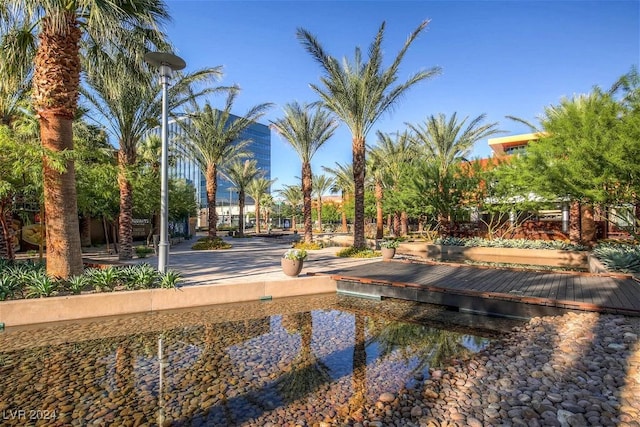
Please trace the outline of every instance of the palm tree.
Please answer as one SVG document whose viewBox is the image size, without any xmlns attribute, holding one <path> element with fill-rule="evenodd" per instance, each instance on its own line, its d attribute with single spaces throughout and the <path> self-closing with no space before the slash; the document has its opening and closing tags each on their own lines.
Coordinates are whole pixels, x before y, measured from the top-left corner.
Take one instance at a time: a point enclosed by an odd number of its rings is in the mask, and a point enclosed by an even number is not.
<svg viewBox="0 0 640 427">
<path fill-rule="evenodd" d="M 317 199 L 317 206 L 318 228 L 322 232 L 322 197 L 333 185 L 333 179 L 323 174 L 319 175 L 314 175 L 313 180 L 313 192 Z"/>
<path fill-rule="evenodd" d="M 110 132 L 118 141 L 119 148 L 118 155 L 118 179 L 120 194 L 119 235 L 120 239 L 119 260 L 130 260 L 133 254 L 133 196 L 132 175 L 137 156 L 137 148 L 147 133 L 158 126 L 162 108 L 161 88 L 154 74 L 134 63 L 124 54 L 117 53 L 112 56 L 102 55 L 87 73 L 87 81 L 91 90 L 82 90 L 83 95 L 94 108 L 95 120 L 108 126 Z M 197 97 L 225 88 L 206 88 L 195 93 L 192 85 L 221 77 L 222 73 L 221 67 L 214 67 L 183 75 L 168 90 L 168 110 L 174 110 Z"/>
<path fill-rule="evenodd" d="M 406 215 L 402 209 L 404 204 L 400 194 L 400 187 L 403 177 L 407 174 L 408 168 L 418 156 L 414 145 L 407 132 L 400 133 L 394 138 L 385 133 L 378 131 L 376 134 L 378 138 L 376 146 L 368 148 L 371 153 L 369 166 L 374 178 L 376 205 L 376 238 L 382 238 L 383 224 L 383 209 L 384 189 L 388 188 L 392 199 L 390 204 L 394 206 L 394 226 L 393 231 L 395 235 L 406 234 Z M 402 225 L 403 232 L 401 228 L 401 218 L 405 219 Z"/>
<path fill-rule="evenodd" d="M 146 32 L 148 45 L 157 38 L 159 24 L 169 17 L 162 0 L 140 0 L 135 2 L 86 0 L 6 0 L 0 7 L 3 11 L 12 10 L 19 16 L 39 18 L 31 26 L 38 34 L 30 33 L 36 48 L 32 95 L 35 108 L 39 118 L 41 143 L 46 152 L 43 157 L 44 189 L 44 204 L 46 216 L 47 240 L 47 271 L 49 275 L 65 278 L 82 273 L 83 268 L 80 244 L 74 162 L 68 155 L 61 166 L 52 160 L 57 154 L 70 152 L 74 149 L 72 123 L 76 114 L 80 80 L 81 60 L 81 45 L 88 42 L 110 52 L 110 46 L 116 46 L 141 63 L 146 46 L 135 45 L 140 39 L 131 35 L 138 32 Z M 4 52 L 4 54 L 22 56 L 23 52 Z"/>
<path fill-rule="evenodd" d="M 298 206 L 303 203 L 303 199 L 302 190 L 300 186 L 292 185 L 288 185 L 283 187 L 283 189 L 279 190 L 279 194 L 284 198 L 284 202 L 291 207 L 292 211 L 292 226 L 293 230 L 297 230 L 296 219 L 296 211 Z"/>
<path fill-rule="evenodd" d="M 250 182 L 246 189 L 247 193 L 255 202 L 256 228 L 256 233 L 261 233 L 261 222 L 260 209 L 262 201 L 267 194 L 268 196 L 271 186 L 277 179 L 268 179 L 264 177 L 258 177 Z"/>
<path fill-rule="evenodd" d="M 331 168 L 323 166 L 322 169 L 333 176 L 333 185 L 331 189 L 331 193 L 341 193 L 342 203 L 341 214 L 342 218 L 342 232 L 347 232 L 347 225 L 346 204 L 348 200 L 354 193 L 354 177 L 352 165 L 343 165 L 337 162 L 335 168 Z"/>
<path fill-rule="evenodd" d="M 302 105 L 295 102 L 284 106 L 285 117 L 272 122 L 271 127 L 285 139 L 297 153 L 302 163 L 302 171 L 301 186 L 303 194 L 303 213 L 305 232 L 305 242 L 311 243 L 313 238 L 312 233 L 311 197 L 313 185 L 312 178 L 311 159 L 317 151 L 333 134 L 338 125 L 328 112 L 318 107 L 313 107 L 306 104 Z"/>
<path fill-rule="evenodd" d="M 248 187 L 252 181 L 260 177 L 264 172 L 257 167 L 257 161 L 253 159 L 247 159 L 243 161 L 238 159 L 225 166 L 225 173 L 234 184 L 235 188 L 239 195 L 239 229 L 238 231 L 241 238 L 244 234 L 244 228 L 245 224 L 244 217 L 245 194 Z"/>
<path fill-rule="evenodd" d="M 298 29 L 297 36 L 311 56 L 321 65 L 325 75 L 321 77 L 322 87 L 312 84 L 311 88 L 319 95 L 326 108 L 335 113 L 349 128 L 352 134 L 352 150 L 355 193 L 354 247 L 365 248 L 364 212 L 366 136 L 380 116 L 396 105 L 399 99 L 410 87 L 439 73 L 440 69 L 436 67 L 413 74 L 404 83 L 396 84 L 399 67 L 405 54 L 412 43 L 427 26 L 428 21 L 424 21 L 413 31 L 392 63 L 387 69 L 383 68 L 382 44 L 385 26 L 384 21 L 368 51 L 369 57 L 367 62 L 363 62 L 360 48 L 356 48 L 353 61 L 345 58 L 342 63 L 327 53 L 312 34 L 303 29 Z"/>
<path fill-rule="evenodd" d="M 215 109 L 207 102 L 203 108 L 197 108 L 188 115 L 189 120 L 177 121 L 184 133 L 181 140 L 189 157 L 193 159 L 204 173 L 206 182 L 208 213 L 208 236 L 214 239 L 217 235 L 217 220 L 216 203 L 217 181 L 219 168 L 245 154 L 247 146 L 253 141 L 249 139 L 240 139 L 244 131 L 261 117 L 272 104 L 265 103 L 254 106 L 241 118 L 230 114 L 236 97 L 239 91 L 238 87 L 230 88 L 223 111 Z"/>
<path fill-rule="evenodd" d="M 28 96 L 33 68 L 32 59 L 35 47 L 31 45 L 23 46 L 21 50 L 25 51 L 24 55 L 20 56 L 5 54 L 17 50 L 23 39 L 20 34 L 29 34 L 28 29 L 30 25 L 26 17 L 17 18 L 10 13 L 0 14 L 0 48 L 5 53 L 0 58 L 0 111 L 0 126 L 6 125 L 12 127 L 22 114 L 21 106 L 25 104 Z M 0 258 L 14 259 L 13 242 L 14 231 L 12 227 L 14 198 L 17 189 L 10 185 L 6 185 L 5 178 L 10 175 L 6 172 L 0 180 Z"/>
<path fill-rule="evenodd" d="M 435 162 L 437 180 L 436 187 L 441 195 L 445 190 L 445 184 L 444 180 L 450 178 L 450 169 L 462 161 L 466 161 L 475 143 L 480 140 L 501 132 L 497 127 L 498 123 L 481 124 L 485 118 L 485 114 L 481 114 L 475 118 L 465 127 L 468 117 L 459 122 L 455 112 L 448 120 L 444 114 L 428 116 L 424 123 L 416 125 L 410 123 L 406 123 L 413 133 L 412 139 L 424 150 L 427 157 Z M 444 223 L 448 220 L 446 213 L 440 210 L 439 215 L 439 221 Z"/>
</svg>

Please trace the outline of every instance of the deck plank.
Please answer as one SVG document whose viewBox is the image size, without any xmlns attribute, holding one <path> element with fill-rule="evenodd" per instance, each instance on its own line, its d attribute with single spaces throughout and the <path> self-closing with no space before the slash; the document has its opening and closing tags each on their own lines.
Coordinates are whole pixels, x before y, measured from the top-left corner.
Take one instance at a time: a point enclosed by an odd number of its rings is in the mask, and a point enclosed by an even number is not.
<svg viewBox="0 0 640 427">
<path fill-rule="evenodd" d="M 472 298 L 499 299 L 527 304 L 575 308 L 589 310 L 619 312 L 640 316 L 640 285 L 630 277 L 563 273 L 482 268 L 472 266 L 406 262 L 386 261 L 351 267 L 330 273 L 337 280 L 342 277 L 370 284 L 383 284 L 400 288 L 423 288 L 433 292 L 451 295 L 444 298 L 448 301 L 462 300 Z"/>
</svg>

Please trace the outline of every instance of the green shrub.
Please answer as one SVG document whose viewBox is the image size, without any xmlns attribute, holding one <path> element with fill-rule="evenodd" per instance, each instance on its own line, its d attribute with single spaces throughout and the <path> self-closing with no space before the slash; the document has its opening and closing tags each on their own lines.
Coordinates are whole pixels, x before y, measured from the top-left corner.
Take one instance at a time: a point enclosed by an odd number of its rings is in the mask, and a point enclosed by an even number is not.
<svg viewBox="0 0 640 427">
<path fill-rule="evenodd" d="M 213 238 L 205 237 L 197 240 L 197 241 L 192 247 L 193 250 L 201 250 L 224 249 L 228 249 L 233 246 L 225 242 L 222 238 L 218 237 Z"/>
<path fill-rule="evenodd" d="M 362 258 L 371 258 L 381 256 L 381 253 L 368 248 L 357 248 L 352 246 L 341 250 L 336 254 L 339 257 Z"/>
<path fill-rule="evenodd" d="M 434 240 L 434 244 L 450 246 L 481 247 L 508 248 L 531 249 L 566 250 L 588 250 L 588 246 L 578 245 L 571 244 L 565 241 L 555 240 L 539 240 L 517 239 L 485 239 L 476 237 L 470 238 L 445 237 Z"/>
<path fill-rule="evenodd" d="M 134 249 L 135 253 L 138 258 L 145 258 L 151 253 L 155 251 L 153 249 L 146 246 L 136 246 Z"/>
<path fill-rule="evenodd" d="M 380 247 L 383 248 L 388 248 L 393 249 L 398 248 L 400 242 L 398 240 L 394 239 L 385 239 L 380 242 Z"/>
</svg>

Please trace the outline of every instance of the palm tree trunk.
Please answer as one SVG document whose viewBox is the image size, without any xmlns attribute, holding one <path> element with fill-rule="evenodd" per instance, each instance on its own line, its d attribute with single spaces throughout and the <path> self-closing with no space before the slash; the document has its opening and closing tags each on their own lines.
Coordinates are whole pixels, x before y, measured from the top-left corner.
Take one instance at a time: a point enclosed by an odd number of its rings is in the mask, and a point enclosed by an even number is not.
<svg viewBox="0 0 640 427">
<path fill-rule="evenodd" d="M 364 220 L 365 221 L 364 211 L 365 199 L 365 141 L 364 137 L 354 137 L 352 147 L 354 182 L 355 192 L 354 196 L 355 200 L 354 215 L 354 247 L 359 248 L 366 248 Z"/>
<path fill-rule="evenodd" d="M 91 217 L 87 215 L 83 215 L 80 221 L 80 226 L 81 232 L 80 236 L 81 240 L 81 247 L 88 247 L 92 245 L 91 236 Z"/>
<path fill-rule="evenodd" d="M 393 235 L 397 237 L 401 235 L 401 214 L 398 210 L 394 212 L 393 221 Z"/>
<path fill-rule="evenodd" d="M 312 177 L 312 172 L 310 162 L 304 162 L 302 166 L 302 181 L 303 203 L 304 233 L 304 241 L 307 243 L 311 243 L 313 239 L 312 228 Z"/>
<path fill-rule="evenodd" d="M 119 222 L 118 226 L 119 230 L 119 247 L 118 256 L 119 260 L 129 260 L 133 258 L 133 228 L 132 224 L 133 214 L 133 188 L 128 176 L 128 166 L 133 164 L 133 160 L 122 148 L 118 154 L 119 166 L 118 180 L 120 193 L 120 207 Z"/>
<path fill-rule="evenodd" d="M 407 211 L 402 211 L 400 217 L 400 235 L 403 236 L 407 236 L 408 234 L 408 216 L 406 212 Z"/>
<path fill-rule="evenodd" d="M 383 239 L 384 222 L 383 209 L 382 205 L 383 199 L 383 190 L 382 183 L 378 180 L 376 180 L 375 185 L 375 190 L 376 212 L 376 239 Z"/>
<path fill-rule="evenodd" d="M 580 213 L 581 209 L 579 201 L 572 201 L 570 207 L 570 214 L 569 212 L 570 220 L 569 239 L 572 244 L 579 244 L 581 241 L 581 217 Z"/>
<path fill-rule="evenodd" d="M 245 198 L 245 194 L 244 190 L 241 189 L 239 192 L 239 235 L 240 237 L 244 236 L 245 224 L 244 216 Z"/>
<path fill-rule="evenodd" d="M 64 26 L 54 25 L 47 16 L 42 19 L 40 42 L 35 59 L 32 96 L 39 119 L 41 142 L 45 152 L 43 162 L 44 194 L 44 204 L 46 216 L 47 273 L 51 276 L 65 278 L 81 274 L 83 269 L 77 210 L 77 198 L 75 182 L 75 169 L 73 160 L 66 160 L 64 172 L 52 166 L 47 153 L 55 154 L 73 150 L 73 140 L 72 123 L 77 107 L 80 72 L 79 43 L 81 35 L 75 15 L 67 12 L 64 17 L 66 21 Z"/>
<path fill-rule="evenodd" d="M 342 228 L 342 232 L 346 233 L 348 230 L 347 222 L 346 205 L 348 199 L 347 194 L 347 193 L 343 191 L 342 194 L 342 209 L 341 216 Z"/>
<path fill-rule="evenodd" d="M 208 211 L 208 238 L 217 238 L 217 219 L 216 202 L 217 180 L 217 168 L 216 164 L 211 164 L 207 166 L 206 175 L 206 187 Z M 231 206 L 229 209 L 229 214 L 231 219 Z"/>
<path fill-rule="evenodd" d="M 261 233 L 260 220 L 260 204 L 258 199 L 256 199 L 255 202 L 255 207 L 256 227 L 256 233 L 259 234 Z"/>
<path fill-rule="evenodd" d="M 13 260 L 15 257 L 13 245 L 13 236 L 14 234 L 12 224 L 13 221 L 12 216 L 12 212 L 13 198 L 9 195 L 0 200 L 0 258 L 4 259 Z"/>
<path fill-rule="evenodd" d="M 318 218 L 318 229 L 321 233 L 323 229 L 322 226 L 322 198 L 320 195 L 318 198 L 317 214 Z"/>
</svg>

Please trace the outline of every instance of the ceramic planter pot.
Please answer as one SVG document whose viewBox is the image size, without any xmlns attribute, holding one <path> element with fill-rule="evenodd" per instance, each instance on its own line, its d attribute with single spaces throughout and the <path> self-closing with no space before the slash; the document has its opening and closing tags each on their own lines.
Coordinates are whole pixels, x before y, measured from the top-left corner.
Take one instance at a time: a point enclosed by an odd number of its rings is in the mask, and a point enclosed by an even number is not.
<svg viewBox="0 0 640 427">
<path fill-rule="evenodd" d="M 396 249 L 394 248 L 389 248 L 383 247 L 381 249 L 383 260 L 387 260 L 392 259 L 395 255 Z"/>
<path fill-rule="evenodd" d="M 299 275 L 303 267 L 303 260 L 292 260 L 284 258 L 281 258 L 281 266 L 284 273 L 288 276 L 295 277 Z"/>
</svg>

